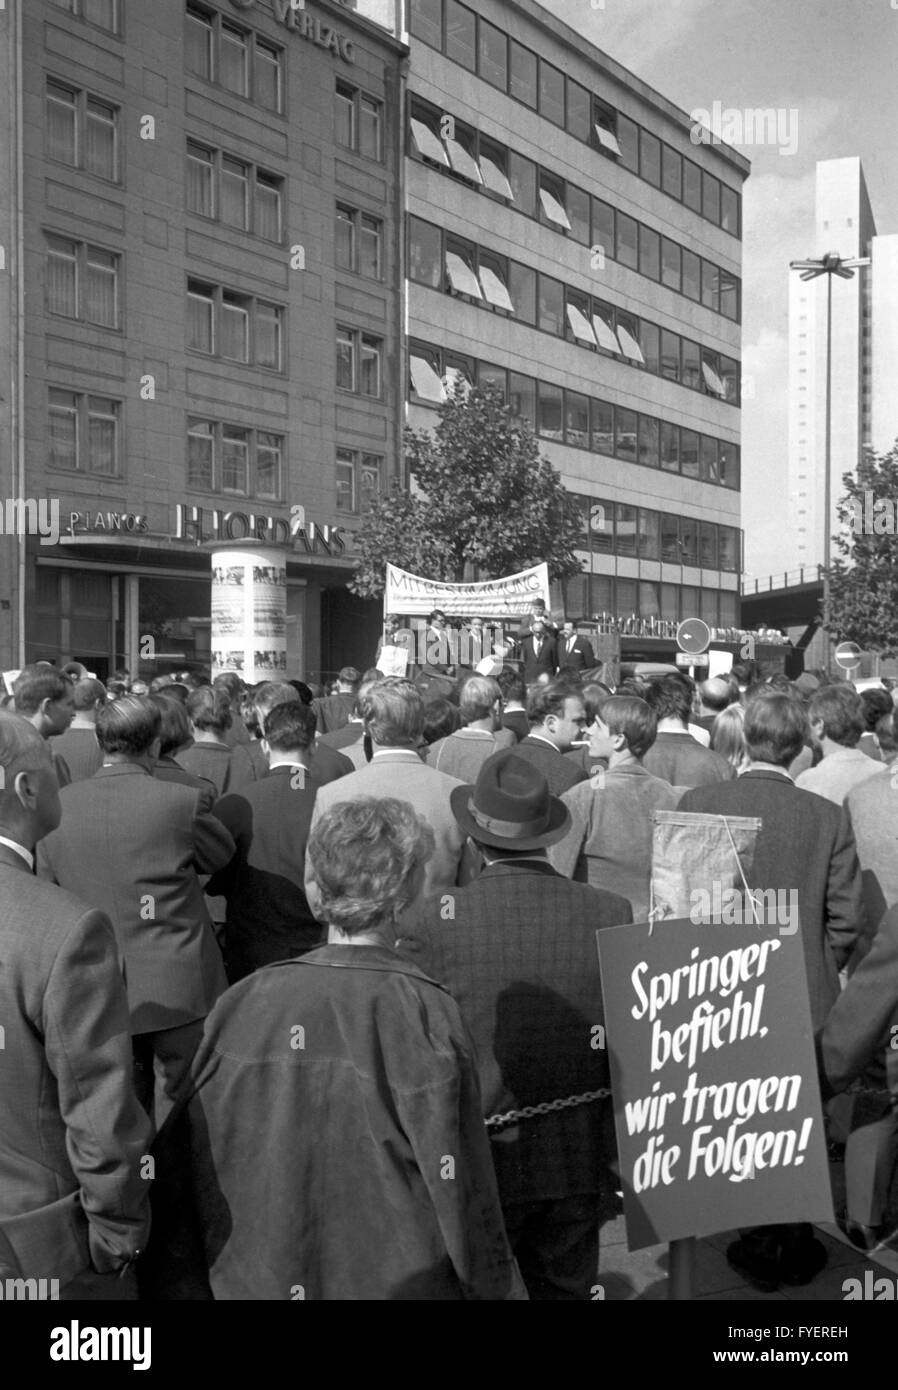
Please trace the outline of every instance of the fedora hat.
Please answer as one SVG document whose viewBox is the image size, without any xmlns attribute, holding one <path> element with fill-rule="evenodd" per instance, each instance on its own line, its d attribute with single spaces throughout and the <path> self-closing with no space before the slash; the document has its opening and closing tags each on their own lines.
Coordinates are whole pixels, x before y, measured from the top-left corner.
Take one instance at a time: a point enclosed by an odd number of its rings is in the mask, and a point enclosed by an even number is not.
<svg viewBox="0 0 898 1390">
<path fill-rule="evenodd" d="M 546 779 L 532 763 L 516 755 L 513 750 L 503 750 L 487 759 L 481 768 L 475 785 L 464 785 L 453 788 L 450 794 L 451 809 L 459 825 L 466 835 L 486 845 L 520 851 L 545 847 L 555 843 L 567 833 L 571 823 L 570 813 L 560 799 L 551 795 Z"/>
</svg>

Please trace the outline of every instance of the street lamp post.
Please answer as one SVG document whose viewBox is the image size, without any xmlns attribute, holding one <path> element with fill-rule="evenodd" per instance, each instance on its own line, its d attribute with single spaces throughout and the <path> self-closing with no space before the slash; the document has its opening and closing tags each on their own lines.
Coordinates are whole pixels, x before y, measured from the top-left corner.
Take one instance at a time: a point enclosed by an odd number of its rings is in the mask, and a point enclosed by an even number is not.
<svg viewBox="0 0 898 1390">
<path fill-rule="evenodd" d="M 837 252 L 829 252 L 822 257 L 790 262 L 790 269 L 801 271 L 801 280 L 806 281 L 827 275 L 825 430 L 824 529 L 823 562 L 823 669 L 828 676 L 830 663 L 830 640 L 829 625 L 831 613 L 830 565 L 831 559 L 831 433 L 832 381 L 832 292 L 833 274 L 845 279 L 852 279 L 856 268 L 868 267 L 871 263 L 869 258 L 841 258 Z"/>
</svg>

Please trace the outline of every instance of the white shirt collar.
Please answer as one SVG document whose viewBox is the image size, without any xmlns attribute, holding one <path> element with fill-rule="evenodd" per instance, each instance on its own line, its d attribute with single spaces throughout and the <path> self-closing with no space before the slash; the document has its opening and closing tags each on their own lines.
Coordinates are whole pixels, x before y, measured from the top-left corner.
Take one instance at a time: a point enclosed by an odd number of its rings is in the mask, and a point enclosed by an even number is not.
<svg viewBox="0 0 898 1390">
<path fill-rule="evenodd" d="M 0 844 L 7 846 L 19 855 L 26 862 L 30 872 L 34 867 L 34 855 L 24 847 L 10 838 L 0 835 Z"/>
<path fill-rule="evenodd" d="M 557 752 L 559 751 L 556 745 L 548 738 L 533 731 L 526 737 L 533 740 L 537 740 L 543 742 Z"/>
</svg>

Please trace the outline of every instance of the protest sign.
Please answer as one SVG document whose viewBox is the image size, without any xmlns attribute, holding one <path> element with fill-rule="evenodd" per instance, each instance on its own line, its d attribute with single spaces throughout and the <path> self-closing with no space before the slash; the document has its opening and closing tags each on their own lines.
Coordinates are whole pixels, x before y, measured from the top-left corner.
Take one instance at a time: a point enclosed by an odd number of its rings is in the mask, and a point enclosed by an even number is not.
<svg viewBox="0 0 898 1390">
<path fill-rule="evenodd" d="M 657 923 L 650 937 L 646 923 L 597 932 L 605 1008 L 605 1020 L 629 1248 L 634 1251 L 658 1242 L 705 1235 L 749 1225 L 834 1220 L 800 929 L 791 917 L 787 925 L 718 925 L 678 919 Z"/>
<path fill-rule="evenodd" d="M 377 667 L 385 677 L 403 677 L 407 675 L 409 657 L 408 648 L 394 645 L 383 645 L 377 657 Z"/>
<path fill-rule="evenodd" d="M 451 616 L 503 617 L 530 614 L 534 599 L 541 598 L 549 606 L 550 594 L 547 563 L 543 563 L 510 576 L 471 583 L 454 583 L 432 580 L 414 575 L 388 563 L 386 567 L 386 582 L 384 598 L 384 612 L 412 616 L 426 616 L 435 608 Z"/>
</svg>

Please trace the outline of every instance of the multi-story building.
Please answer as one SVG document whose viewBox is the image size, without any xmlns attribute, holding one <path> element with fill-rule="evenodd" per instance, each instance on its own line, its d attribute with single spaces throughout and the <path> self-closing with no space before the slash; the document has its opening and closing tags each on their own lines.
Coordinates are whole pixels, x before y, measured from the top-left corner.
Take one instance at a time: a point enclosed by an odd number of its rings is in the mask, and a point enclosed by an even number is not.
<svg viewBox="0 0 898 1390">
<path fill-rule="evenodd" d="M 410 424 L 423 428 L 459 371 L 472 382 L 493 382 L 534 426 L 546 453 L 582 506 L 584 573 L 568 583 L 564 600 L 569 617 L 609 614 L 673 620 L 699 615 L 715 626 L 737 624 L 740 563 L 740 448 L 741 188 L 750 166 L 742 156 L 713 140 L 703 143 L 689 117 L 532 0 L 414 0 L 409 17 L 411 53 L 406 118 L 406 189 Z"/>
<path fill-rule="evenodd" d="M 833 536 L 838 530 L 837 504 L 843 493 L 842 475 L 855 470 L 864 449 L 887 453 L 898 439 L 898 401 L 894 388 L 898 362 L 898 235 L 878 235 L 860 159 L 851 157 L 817 163 L 813 256 L 833 251 L 843 258 L 871 258 L 870 266 L 857 268 L 851 280 L 835 279 L 832 283 L 830 516 L 825 516 L 826 363 L 828 275 L 804 282 L 794 274 L 790 282 L 789 319 L 789 540 L 791 550 L 782 568 L 812 567 L 823 563 L 826 531 Z M 806 255 L 809 248 L 797 247 L 796 255 Z"/>
<path fill-rule="evenodd" d="M 103 676 L 122 664 L 142 673 L 210 663 L 210 544 L 252 536 L 282 544 L 287 563 L 288 670 L 313 679 L 355 657 L 377 635 L 377 609 L 348 593 L 353 528 L 367 501 L 400 470 L 402 352 L 400 116 L 405 47 L 386 25 L 328 0 L 165 0 L 125 5 L 122 0 L 33 0 L 0 13 L 10 43 L 1 46 L 9 92 L 0 120 L 0 186 L 4 192 L 3 257 L 3 380 L 15 385 L 0 401 L 4 497 L 57 502 L 60 534 L 2 537 L 0 644 L 7 667 L 44 657 L 81 660 Z"/>
</svg>

